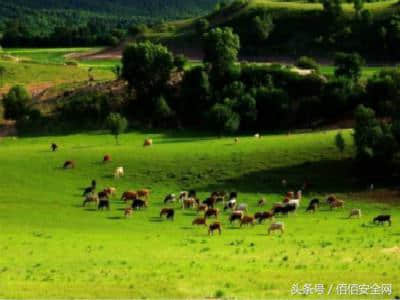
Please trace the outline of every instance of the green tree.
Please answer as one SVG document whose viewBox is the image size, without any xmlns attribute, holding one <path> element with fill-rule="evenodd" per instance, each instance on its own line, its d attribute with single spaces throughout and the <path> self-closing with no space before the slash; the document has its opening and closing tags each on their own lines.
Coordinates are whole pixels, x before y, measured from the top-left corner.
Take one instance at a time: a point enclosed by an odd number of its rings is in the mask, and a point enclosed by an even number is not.
<svg viewBox="0 0 400 300">
<path fill-rule="evenodd" d="M 220 135 L 224 133 L 233 133 L 237 131 L 240 125 L 240 118 L 238 114 L 233 111 L 228 103 L 216 103 L 211 109 L 209 113 L 209 121 L 213 128 L 218 131 Z M 225 101 L 229 103 L 229 100 Z"/>
<path fill-rule="evenodd" d="M 237 61 L 237 58 L 240 47 L 240 43 L 239 36 L 233 33 L 233 29 L 225 27 L 227 28 L 217 28 L 213 29 L 208 33 L 204 35 L 204 62 L 211 65 L 211 73 L 214 80 L 218 80 L 222 78 L 228 74 L 232 69 Z"/>
<path fill-rule="evenodd" d="M 353 81 L 353 82 L 357 82 L 361 78 L 362 72 L 362 68 L 365 63 L 364 59 L 360 55 L 356 53 L 349 54 L 345 53 L 336 53 L 334 62 L 335 68 L 335 77 L 344 77 Z"/>
<path fill-rule="evenodd" d="M 106 121 L 106 125 L 112 135 L 114 135 L 116 142 L 117 146 L 119 143 L 119 135 L 123 133 L 127 128 L 128 124 L 127 120 L 118 113 L 110 113 Z"/>
<path fill-rule="evenodd" d="M 4 115 L 5 119 L 9 119 L 18 120 L 20 119 L 29 113 L 32 99 L 30 94 L 28 92 L 24 87 L 20 85 L 16 85 L 4 96 L 3 101 Z"/>
<path fill-rule="evenodd" d="M 342 134 L 340 131 L 335 137 L 335 144 L 337 148 L 340 152 L 342 155 L 344 151 L 346 146 L 345 139 L 344 139 Z"/>
<path fill-rule="evenodd" d="M 261 16 L 256 16 L 252 19 L 252 23 L 250 27 L 254 32 L 254 37 L 259 40 L 263 41 L 267 39 L 274 28 L 274 26 L 272 18 L 270 15 L 265 15 Z"/>
<path fill-rule="evenodd" d="M 330 22 L 336 22 L 343 14 L 343 9 L 341 5 L 341 1 L 339 0 L 324 0 L 322 1 L 323 7 L 323 12 L 326 18 L 328 18 Z"/>
<path fill-rule="evenodd" d="M 363 8 L 364 4 L 363 0 L 353 0 L 353 4 L 355 12 L 355 17 L 358 19 L 362 18 L 361 17 L 361 12 Z"/>
<path fill-rule="evenodd" d="M 201 36 L 209 30 L 210 24 L 208 20 L 204 18 L 199 18 L 195 23 L 195 30 L 198 35 Z"/>
<path fill-rule="evenodd" d="M 166 47 L 158 44 L 154 44 L 148 40 L 144 42 L 129 44 L 123 52 L 122 63 L 122 76 L 128 83 L 130 88 L 134 88 L 138 94 L 143 96 L 154 95 L 159 95 L 167 82 L 174 67 L 174 60 L 173 56 Z"/>
</svg>

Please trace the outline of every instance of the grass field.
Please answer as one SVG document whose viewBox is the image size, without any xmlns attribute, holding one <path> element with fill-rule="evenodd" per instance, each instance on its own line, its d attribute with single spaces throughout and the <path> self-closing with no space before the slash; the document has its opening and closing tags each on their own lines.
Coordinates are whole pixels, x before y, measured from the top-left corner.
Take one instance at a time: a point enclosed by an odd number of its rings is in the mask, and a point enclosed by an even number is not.
<svg viewBox="0 0 400 300">
<path fill-rule="evenodd" d="M 215 138 L 205 135 L 186 133 L 131 133 L 121 136 L 121 146 L 116 146 L 113 137 L 99 133 L 80 134 L 64 136 L 29 138 L 5 138 L 0 140 L 0 162 L 2 174 L 0 181 L 0 298 L 202 298 L 211 297 L 234 298 L 289 298 L 292 284 L 323 284 L 354 283 L 358 284 L 393 283 L 393 295 L 400 295 L 399 273 L 400 213 L 394 198 L 377 193 L 366 194 L 364 185 L 357 182 L 351 171 L 351 131 L 344 131 L 348 147 L 344 154 L 340 155 L 332 144 L 336 131 L 301 134 L 266 136 L 259 140 L 241 136 L 239 144 L 234 144 L 232 138 Z M 262 196 L 267 197 L 267 210 L 275 201 L 280 201 L 285 190 L 279 184 L 284 177 L 292 187 L 300 185 L 306 177 L 315 187 L 305 195 L 300 210 L 294 215 L 278 219 L 286 224 L 286 234 L 267 236 L 267 224 L 246 228 L 228 225 L 226 212 L 219 217 L 223 225 L 222 235 L 209 237 L 205 228 L 193 228 L 190 223 L 196 215 L 195 211 L 177 209 L 175 222 L 162 220 L 158 217 L 164 197 L 168 193 L 194 188 L 203 200 L 214 190 L 239 191 L 239 202 L 249 203 L 250 213 L 257 211 L 256 202 Z M 116 199 L 111 202 L 111 211 L 99 212 L 92 207 L 82 208 L 82 189 L 90 184 L 91 179 L 96 179 L 99 187 L 116 186 L 119 194 L 128 189 L 151 188 L 150 207 L 143 211 L 135 211 L 131 219 L 123 219 L 124 204 Z M 347 202 L 344 210 L 330 211 L 324 205 L 314 214 L 304 213 L 305 206 L 313 196 L 324 197 L 332 191 Z M 373 226 L 370 220 L 379 213 L 392 213 L 394 222 L 392 226 Z M 351 220 L 346 218 L 350 209 L 355 207 L 363 209 L 363 218 Z M 124 178 L 115 181 L 111 175 L 115 167 L 124 166 L 126 174 Z M 75 170 L 61 170 L 61 165 L 68 159 L 76 160 Z M 142 148 L 145 137 L 153 137 L 155 145 L 150 148 Z M 114 160 L 106 166 L 100 163 L 104 154 L 110 154 Z M 55 141 L 61 146 L 58 152 L 51 153 L 48 146 Z"/>
</svg>

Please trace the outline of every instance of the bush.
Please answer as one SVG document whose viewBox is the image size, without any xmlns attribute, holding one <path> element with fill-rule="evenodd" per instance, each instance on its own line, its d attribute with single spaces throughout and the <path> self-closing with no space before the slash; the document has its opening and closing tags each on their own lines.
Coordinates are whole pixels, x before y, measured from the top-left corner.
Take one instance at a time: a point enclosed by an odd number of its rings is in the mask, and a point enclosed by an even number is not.
<svg viewBox="0 0 400 300">
<path fill-rule="evenodd" d="M 309 69 L 317 71 L 319 70 L 319 66 L 317 62 L 312 58 L 305 56 L 303 56 L 299 58 L 296 63 L 296 66 L 302 69 Z"/>
<path fill-rule="evenodd" d="M 7 119 L 19 120 L 25 116 L 30 112 L 30 107 L 32 99 L 31 96 L 25 88 L 21 85 L 17 85 L 10 89 L 10 90 L 4 97 L 2 102 L 4 110 L 4 118 Z"/>
<path fill-rule="evenodd" d="M 232 111 L 231 107 L 226 103 L 222 104 L 217 102 L 211 109 L 209 113 L 209 122 L 214 130 L 220 133 L 218 134 L 227 133 L 233 133 L 237 131 L 239 127 L 240 123 L 240 118 L 238 114 Z"/>
</svg>

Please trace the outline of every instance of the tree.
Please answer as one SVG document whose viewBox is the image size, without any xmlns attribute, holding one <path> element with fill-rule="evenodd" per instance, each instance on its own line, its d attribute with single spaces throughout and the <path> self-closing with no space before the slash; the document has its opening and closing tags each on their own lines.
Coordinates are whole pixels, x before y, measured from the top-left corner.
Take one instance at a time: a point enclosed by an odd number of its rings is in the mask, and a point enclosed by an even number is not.
<svg viewBox="0 0 400 300">
<path fill-rule="evenodd" d="M 350 54 L 344 53 L 336 53 L 334 62 L 335 68 L 335 77 L 344 77 L 356 82 L 360 79 L 362 72 L 362 66 L 366 63 L 363 59 L 359 54 L 355 53 Z"/>
<path fill-rule="evenodd" d="M 174 64 L 178 71 L 180 72 L 184 71 L 184 68 L 188 61 L 188 60 L 183 54 L 179 54 L 174 57 Z"/>
<path fill-rule="evenodd" d="M 239 36 L 233 33 L 233 29 L 227 27 L 225 28 L 217 28 L 213 29 L 208 33 L 204 35 L 204 62 L 210 64 L 211 68 L 211 73 L 214 80 L 218 80 L 224 77 L 231 71 L 234 66 L 235 62 L 237 62 L 237 58 L 240 47 L 240 43 Z"/>
<path fill-rule="evenodd" d="M 308 69 L 317 71 L 319 70 L 319 66 L 318 64 L 313 58 L 305 56 L 301 56 L 296 62 L 296 66 L 302 69 Z"/>
<path fill-rule="evenodd" d="M 195 30 L 198 35 L 201 36 L 209 30 L 210 24 L 208 20 L 204 18 L 199 18 L 195 23 Z"/>
<path fill-rule="evenodd" d="M 339 150 L 342 155 L 345 149 L 346 145 L 345 141 L 341 132 L 339 132 L 335 137 L 335 144 L 338 149 Z"/>
<path fill-rule="evenodd" d="M 273 20 L 272 19 L 270 15 L 264 15 L 262 16 L 257 16 L 252 19 L 252 24 L 250 27 L 254 32 L 254 34 L 255 38 L 261 41 L 263 41 L 267 39 L 274 28 Z"/>
<path fill-rule="evenodd" d="M 110 113 L 106 121 L 107 128 L 109 129 L 111 134 L 114 135 L 116 142 L 117 146 L 119 143 L 119 135 L 125 131 L 128 125 L 128 124 L 127 120 L 118 113 Z"/>
<path fill-rule="evenodd" d="M 353 4 L 355 12 L 355 17 L 358 19 L 360 19 L 361 15 L 361 12 L 363 8 L 364 4 L 363 0 L 353 0 Z"/>
<path fill-rule="evenodd" d="M 226 103 L 218 103 L 214 105 L 211 109 L 209 113 L 209 121 L 213 128 L 218 131 L 220 135 L 223 133 L 232 133 L 237 131 L 239 127 L 240 123 L 240 118 L 237 113 L 233 112 L 229 104 L 230 99 L 226 99 Z"/>
<path fill-rule="evenodd" d="M 134 43 L 127 46 L 123 52 L 122 63 L 122 76 L 128 83 L 130 88 L 134 88 L 138 94 L 143 96 L 156 95 L 160 95 L 167 82 L 174 67 L 174 60 L 173 55 L 169 52 L 167 48 L 161 45 L 146 41 L 147 42 Z"/>
<path fill-rule="evenodd" d="M 323 12 L 325 16 L 326 17 L 332 22 L 336 22 L 343 14 L 343 9 L 341 5 L 341 1 L 339 0 L 323 0 L 322 5 L 323 3 Z"/>
<path fill-rule="evenodd" d="M 4 115 L 5 119 L 9 119 L 18 120 L 25 116 L 25 115 L 29 113 L 31 101 L 31 96 L 28 92 L 24 87 L 20 85 L 16 85 L 5 95 L 3 99 Z"/>
</svg>

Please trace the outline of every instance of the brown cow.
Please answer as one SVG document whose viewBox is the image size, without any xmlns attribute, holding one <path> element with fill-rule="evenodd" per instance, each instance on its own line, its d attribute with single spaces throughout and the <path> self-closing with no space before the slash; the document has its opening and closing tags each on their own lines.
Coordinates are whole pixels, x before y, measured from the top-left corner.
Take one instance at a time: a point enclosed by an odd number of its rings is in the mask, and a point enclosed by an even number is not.
<svg viewBox="0 0 400 300">
<path fill-rule="evenodd" d="M 111 162 L 111 156 L 109 155 L 105 155 L 103 158 L 103 163 Z"/>
<path fill-rule="evenodd" d="M 292 191 L 290 191 L 286 193 L 286 198 L 289 198 L 289 200 L 292 199 L 294 199 L 295 193 Z"/>
<path fill-rule="evenodd" d="M 122 200 L 126 202 L 129 200 L 136 200 L 138 197 L 137 193 L 134 191 L 127 191 L 123 193 L 121 199 Z"/>
<path fill-rule="evenodd" d="M 137 196 L 140 198 L 145 198 L 147 200 L 150 194 L 150 190 L 146 189 L 141 189 L 137 191 Z"/>
<path fill-rule="evenodd" d="M 129 208 L 125 208 L 124 213 L 125 218 L 131 217 L 133 213 L 133 210 L 130 206 Z"/>
<path fill-rule="evenodd" d="M 203 212 L 201 211 L 205 212 L 208 208 L 209 207 L 205 204 L 199 204 L 197 208 L 198 213 L 199 212 Z"/>
<path fill-rule="evenodd" d="M 207 212 L 206 210 L 204 216 L 206 218 L 212 217 L 210 216 L 215 216 L 215 218 L 218 218 L 219 210 L 218 208 L 210 208 L 208 210 L 207 208 Z"/>
<path fill-rule="evenodd" d="M 218 230 L 220 236 L 221 234 L 221 223 L 217 222 L 212 223 L 214 224 L 209 225 L 208 235 L 209 233 L 209 235 L 213 235 L 213 231 Z"/>
<path fill-rule="evenodd" d="M 336 199 L 336 200 L 330 203 L 330 205 L 331 209 L 336 208 L 343 208 L 344 206 L 344 201 L 342 200 Z"/>
<path fill-rule="evenodd" d="M 267 211 L 263 212 L 256 212 L 254 216 L 254 219 L 259 220 L 257 221 L 261 224 L 264 220 L 269 219 L 273 220 L 274 215 L 273 211 Z"/>
<path fill-rule="evenodd" d="M 108 196 L 112 196 L 116 195 L 116 188 L 112 187 L 108 187 L 106 188 L 102 191 L 108 195 Z"/>
<path fill-rule="evenodd" d="M 192 225 L 202 225 L 207 226 L 206 222 L 206 218 L 200 217 L 195 219 L 194 219 L 192 223 Z"/>
<path fill-rule="evenodd" d="M 188 199 L 183 199 L 182 203 L 182 207 L 183 209 L 190 208 L 194 208 L 196 204 L 196 200 L 193 198 L 186 198 Z"/>
<path fill-rule="evenodd" d="M 240 226 L 241 228 L 243 225 L 247 225 L 252 224 L 250 225 L 254 226 L 254 221 L 255 221 L 254 217 L 250 216 L 245 216 L 241 219 Z"/>
<path fill-rule="evenodd" d="M 261 207 L 265 205 L 266 203 L 266 199 L 265 198 L 261 198 L 258 202 L 258 206 Z"/>
<path fill-rule="evenodd" d="M 64 169 L 68 169 L 68 168 L 72 169 L 75 168 L 75 162 L 71 160 L 68 160 L 67 162 L 66 160 L 63 166 Z"/>
<path fill-rule="evenodd" d="M 153 140 L 151 139 L 145 139 L 144 143 L 144 147 L 148 147 L 153 145 Z"/>
</svg>

